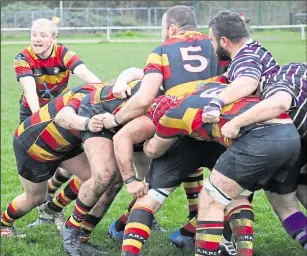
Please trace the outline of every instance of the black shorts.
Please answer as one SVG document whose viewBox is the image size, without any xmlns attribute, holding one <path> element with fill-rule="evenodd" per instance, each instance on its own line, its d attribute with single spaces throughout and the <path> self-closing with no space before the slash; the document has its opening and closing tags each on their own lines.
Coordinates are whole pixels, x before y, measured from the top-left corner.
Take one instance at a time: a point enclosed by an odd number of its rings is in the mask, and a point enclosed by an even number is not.
<svg viewBox="0 0 307 256">
<path fill-rule="evenodd" d="M 238 183 L 242 187 L 251 191 L 255 191 L 264 188 L 269 191 L 274 192 L 280 189 L 271 185 L 282 184 L 288 176 L 298 158 L 300 151 L 300 140 L 298 132 L 293 124 L 287 124 L 283 125 L 274 125 L 258 128 L 250 131 L 234 142 L 232 146 L 227 149 L 218 160 L 214 168 L 219 172 Z"/>
<path fill-rule="evenodd" d="M 34 183 L 38 183 L 43 182 L 47 180 L 52 177 L 59 166 L 63 161 L 73 158 L 84 152 L 83 151 L 83 147 L 77 147 L 72 150 L 67 152 L 64 157 L 60 160 L 47 162 L 41 162 L 34 159 L 28 155 L 26 151 L 14 136 L 13 146 L 16 162 L 18 173 L 20 175 L 24 178 Z"/>
<path fill-rule="evenodd" d="M 180 139 L 166 154 L 159 158 L 153 160 L 145 179 L 149 184 L 150 188 L 169 188 L 179 186 L 192 172 L 201 167 L 205 167 L 212 169 L 220 155 L 226 150 L 226 148 L 217 143 L 200 141 L 190 138 L 186 136 L 186 137 Z"/>
<path fill-rule="evenodd" d="M 20 117 L 19 124 L 23 123 L 25 120 L 27 118 L 32 115 L 32 112 L 30 108 L 25 107 L 23 103 L 20 103 Z"/>
</svg>

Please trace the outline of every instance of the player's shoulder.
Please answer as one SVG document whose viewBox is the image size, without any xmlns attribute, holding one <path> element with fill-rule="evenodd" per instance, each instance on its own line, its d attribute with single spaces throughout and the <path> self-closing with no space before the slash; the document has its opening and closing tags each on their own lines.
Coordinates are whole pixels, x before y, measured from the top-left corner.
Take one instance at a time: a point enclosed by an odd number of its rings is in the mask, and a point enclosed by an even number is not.
<svg viewBox="0 0 307 256">
<path fill-rule="evenodd" d="M 27 58 L 33 54 L 31 54 L 32 52 L 32 48 L 33 47 L 29 46 L 25 48 L 20 51 L 15 57 L 16 60 L 22 60 L 27 61 Z"/>
</svg>

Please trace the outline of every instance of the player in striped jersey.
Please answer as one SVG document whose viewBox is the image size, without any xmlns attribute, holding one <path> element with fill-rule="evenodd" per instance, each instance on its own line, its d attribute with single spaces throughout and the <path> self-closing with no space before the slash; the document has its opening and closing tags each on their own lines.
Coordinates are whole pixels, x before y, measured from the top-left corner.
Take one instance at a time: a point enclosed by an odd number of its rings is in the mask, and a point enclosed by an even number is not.
<svg viewBox="0 0 307 256">
<path fill-rule="evenodd" d="M 253 108 L 241 115 L 235 118 L 224 126 L 222 133 L 229 138 L 235 138 L 240 128 L 252 122 L 262 121 L 276 117 L 281 113 L 287 111 L 292 118 L 295 125 L 301 137 L 301 154 L 296 164 L 282 185 L 278 185 L 282 188 L 283 196 L 273 193 L 266 192 L 267 196 L 280 218 L 287 233 L 300 243 L 307 250 L 307 236 L 305 226 L 307 218 L 300 210 L 297 202 L 296 197 L 302 202 L 305 208 L 307 208 L 306 199 L 306 178 L 303 166 L 307 163 L 306 151 L 307 115 L 307 65 L 298 63 L 289 63 L 282 67 L 280 71 L 275 76 L 271 77 L 265 85 L 261 87 L 260 94 L 263 101 Z M 300 175 L 300 168 L 302 172 Z"/>
<path fill-rule="evenodd" d="M 158 205 L 163 203 L 169 193 L 168 188 L 175 188 L 189 173 L 183 165 L 192 166 L 196 168 L 204 164 L 210 167 L 206 156 L 211 156 L 215 143 L 205 142 L 205 143 L 198 140 L 190 139 L 190 143 L 186 143 L 185 154 L 174 164 L 169 154 L 163 155 L 159 166 L 170 165 L 174 168 L 171 171 L 165 172 L 166 168 L 156 168 L 152 165 L 146 177 L 146 182 L 149 182 L 150 190 L 146 196 L 138 198 L 136 205 L 132 210 L 125 230 L 125 234 L 122 249 L 123 255 L 139 255 L 142 246 L 148 238 L 150 231 L 152 217 L 154 212 Z M 191 135 L 191 138 L 212 140 L 212 136 L 221 144 L 231 146 L 231 140 L 221 137 L 220 129 L 223 124 L 238 114 L 246 110 L 260 101 L 254 98 L 242 100 L 224 107 L 223 117 L 219 124 L 203 124 L 201 120 L 201 114 L 203 106 L 209 103 L 215 92 L 223 90 L 225 87 L 218 84 L 209 84 L 194 95 L 188 96 L 182 100 L 178 101 L 178 105 L 170 109 L 157 126 L 157 131 L 161 136 L 161 140 L 170 143 L 174 143 L 180 136 Z M 149 130 L 153 123 L 146 116 L 142 116 L 125 125 L 113 138 L 114 143 L 115 153 L 123 178 L 131 177 L 131 172 L 132 168 L 129 163 L 126 149 L 127 147 L 127 140 L 122 140 L 128 136 L 132 140 L 137 140 L 139 136 L 142 136 L 142 131 Z M 258 124 L 247 127 L 244 134 L 241 139 L 247 151 L 246 145 L 254 145 L 254 141 L 258 140 L 258 133 L 264 132 L 282 138 L 279 134 L 281 127 L 267 124 Z M 258 182 L 259 176 L 251 174 L 256 170 L 252 167 L 241 166 L 242 173 L 233 173 L 234 168 L 230 168 L 231 161 L 219 170 L 226 170 L 227 176 L 231 176 L 234 179 L 240 179 L 240 184 L 244 187 L 244 179 L 249 185 L 245 184 L 250 189 Z M 252 229 L 251 225 L 253 212 L 249 206 L 242 210 L 243 214 L 240 224 L 241 229 L 247 223 L 247 227 L 244 232 L 245 238 L 238 243 L 239 252 L 242 253 L 242 245 L 246 245 L 250 246 L 249 235 Z M 164 153 L 166 148 L 162 146 L 158 148 L 159 140 L 154 136 L 155 141 L 150 140 L 145 148 L 147 153 L 150 157 L 155 157 Z M 155 124 L 169 106 L 165 107 L 164 102 L 155 102 L 153 109 L 150 113 L 153 118 Z M 282 123 L 287 122 L 291 125 L 283 125 L 283 129 L 290 129 L 293 136 L 293 143 L 298 145 L 298 136 L 289 116 L 285 115 L 278 119 L 277 123 Z M 264 156 L 277 168 L 278 164 L 272 155 L 267 152 Z M 243 157 L 244 156 L 237 152 L 230 157 L 239 168 L 238 162 L 234 159 Z M 295 157 L 294 153 L 298 153 L 298 147 L 293 147 L 293 161 L 295 161 Z M 235 222 L 236 210 L 231 215 L 231 220 Z M 262 147 L 258 150 L 267 150 L 267 143 L 264 148 L 262 142 Z M 165 103 L 173 106 L 173 99 Z M 178 148 L 172 147 L 171 151 L 176 153 Z M 225 160 L 220 158 L 219 168 L 220 167 Z M 214 158 L 207 157 L 212 160 L 211 165 L 215 164 Z M 280 151 L 288 152 L 284 146 Z M 252 159 L 245 161 L 248 166 Z M 212 144 L 211 147 L 206 148 L 207 143 Z M 157 147 L 150 143 L 157 142 Z M 277 129 L 275 134 L 271 129 Z M 265 173 L 268 171 L 263 169 L 261 170 Z M 271 165 L 266 165 L 267 170 Z M 273 144 L 278 142 L 272 141 Z M 257 156 L 253 161 L 256 161 Z"/>
<path fill-rule="evenodd" d="M 239 99 L 252 94 L 256 92 L 259 85 L 266 82 L 270 77 L 278 72 L 280 68 L 271 53 L 258 42 L 251 38 L 247 27 L 239 14 L 229 11 L 220 11 L 209 24 L 209 37 L 212 42 L 214 48 L 217 55 L 221 57 L 223 56 L 230 57 L 231 61 L 226 74 L 230 86 L 225 90 L 204 109 L 203 118 L 203 122 L 211 122 L 218 121 L 220 110 L 223 105 L 231 103 Z"/>
</svg>

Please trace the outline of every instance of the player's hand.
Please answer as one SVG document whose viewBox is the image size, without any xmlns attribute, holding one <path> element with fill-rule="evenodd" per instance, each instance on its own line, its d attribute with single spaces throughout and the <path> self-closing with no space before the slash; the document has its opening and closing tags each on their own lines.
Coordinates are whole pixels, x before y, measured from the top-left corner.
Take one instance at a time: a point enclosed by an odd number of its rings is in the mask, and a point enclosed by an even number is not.
<svg viewBox="0 0 307 256">
<path fill-rule="evenodd" d="M 119 79 L 117 79 L 114 86 L 113 87 L 112 91 L 114 96 L 119 99 L 123 99 L 127 98 L 127 94 L 129 96 L 131 96 L 131 88 L 127 83 L 126 81 Z"/>
<path fill-rule="evenodd" d="M 219 98 L 213 98 L 208 105 L 204 107 L 202 115 L 202 121 L 205 123 L 216 123 L 220 121 L 220 116 L 222 107 L 224 106 L 224 102 Z"/>
<path fill-rule="evenodd" d="M 145 181 L 138 181 L 136 180 L 128 184 L 126 184 L 127 191 L 133 196 L 137 198 L 138 198 L 142 197 L 148 193 L 149 185 L 150 184 L 143 182 Z"/>
<path fill-rule="evenodd" d="M 105 114 L 100 114 L 100 116 L 101 116 L 103 120 L 103 124 L 106 129 L 110 129 L 118 126 L 119 125 L 115 122 L 115 118 L 113 114 L 107 113 L 103 113 Z"/>
<path fill-rule="evenodd" d="M 239 126 L 232 120 L 226 123 L 222 126 L 221 131 L 222 135 L 227 138 L 237 138 L 239 134 L 240 130 L 240 126 Z"/>
<path fill-rule="evenodd" d="M 96 115 L 94 116 L 90 119 L 90 120 L 88 124 L 88 127 L 91 132 L 98 132 L 102 130 L 104 126 L 103 120 L 104 121 L 102 116 L 100 115 Z"/>
</svg>

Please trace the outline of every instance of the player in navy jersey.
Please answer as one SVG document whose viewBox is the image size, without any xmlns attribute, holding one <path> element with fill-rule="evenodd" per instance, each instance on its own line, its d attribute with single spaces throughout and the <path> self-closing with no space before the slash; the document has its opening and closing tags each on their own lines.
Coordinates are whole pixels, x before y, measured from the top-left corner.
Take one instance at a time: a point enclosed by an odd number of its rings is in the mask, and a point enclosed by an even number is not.
<svg viewBox="0 0 307 256">
<path fill-rule="evenodd" d="M 220 11 L 209 24 L 209 37 L 212 43 L 216 53 L 220 57 L 231 57 L 231 62 L 225 75 L 228 79 L 230 86 L 225 90 L 204 109 L 203 118 L 203 122 L 217 122 L 222 107 L 239 99 L 253 94 L 261 83 L 265 83 L 270 77 L 278 72 L 280 68 L 271 53 L 258 42 L 251 38 L 247 27 L 240 15 L 230 11 Z"/>
<path fill-rule="evenodd" d="M 274 118 L 283 112 L 287 111 L 292 118 L 295 125 L 301 137 L 301 149 L 300 156 L 296 164 L 287 177 L 282 186 L 283 196 L 274 193 L 266 192 L 267 196 L 281 220 L 286 231 L 307 250 L 306 242 L 307 238 L 305 225 L 307 218 L 300 210 L 296 199 L 297 197 L 307 209 L 305 189 L 307 189 L 307 183 L 305 171 L 303 167 L 306 163 L 306 145 L 307 123 L 307 65 L 298 63 L 289 63 L 282 67 L 278 73 L 269 79 L 265 85 L 260 87 L 260 95 L 263 101 L 243 114 L 236 117 L 224 126 L 222 130 L 223 135 L 229 138 L 233 138 L 237 137 L 239 130 L 243 127 L 251 123 L 270 119 Z"/>
</svg>

